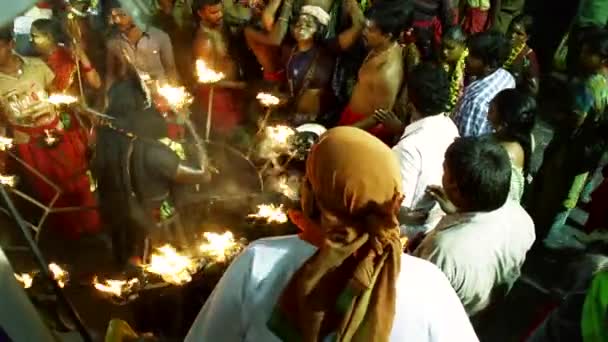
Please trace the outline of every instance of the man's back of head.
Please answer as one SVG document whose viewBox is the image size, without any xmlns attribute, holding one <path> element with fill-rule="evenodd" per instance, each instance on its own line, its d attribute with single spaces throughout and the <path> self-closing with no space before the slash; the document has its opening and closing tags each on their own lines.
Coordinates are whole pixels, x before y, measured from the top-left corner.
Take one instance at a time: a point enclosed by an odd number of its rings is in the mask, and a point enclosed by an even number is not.
<svg viewBox="0 0 608 342">
<path fill-rule="evenodd" d="M 450 93 L 450 84 L 447 73 L 442 67 L 431 63 L 424 63 L 419 65 L 409 74 L 407 88 L 409 100 L 415 108 L 417 117 L 421 118 L 438 114 L 445 112 L 448 106 Z"/>
<path fill-rule="evenodd" d="M 511 172 L 511 164 L 508 154 L 504 148 L 489 138 L 481 138 L 468 137 L 458 139 L 449 147 L 445 154 L 443 187 L 447 195 L 460 211 L 471 212 L 487 212 L 495 210 L 503 206 L 507 199 L 510 190 Z"/>
</svg>

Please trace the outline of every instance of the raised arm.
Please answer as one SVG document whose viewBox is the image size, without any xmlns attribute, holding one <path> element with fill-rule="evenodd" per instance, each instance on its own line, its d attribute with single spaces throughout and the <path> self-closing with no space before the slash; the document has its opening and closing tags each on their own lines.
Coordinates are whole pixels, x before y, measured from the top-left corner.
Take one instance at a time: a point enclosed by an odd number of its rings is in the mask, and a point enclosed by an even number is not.
<svg viewBox="0 0 608 342">
<path fill-rule="evenodd" d="M 351 27 L 347 29 L 338 35 L 338 44 L 341 50 L 347 50 L 357 42 L 361 35 L 363 28 L 365 20 L 363 13 L 358 3 L 354 0 L 345 0 L 346 10 L 349 15 L 351 19 Z"/>
<path fill-rule="evenodd" d="M 275 46 L 280 46 L 288 30 L 290 18 L 292 14 L 293 0 L 285 0 L 282 7 L 278 22 L 272 25 L 272 29 L 268 32 L 259 31 L 251 27 L 247 27 L 244 32 L 246 39 L 249 44 L 261 44 Z"/>
</svg>

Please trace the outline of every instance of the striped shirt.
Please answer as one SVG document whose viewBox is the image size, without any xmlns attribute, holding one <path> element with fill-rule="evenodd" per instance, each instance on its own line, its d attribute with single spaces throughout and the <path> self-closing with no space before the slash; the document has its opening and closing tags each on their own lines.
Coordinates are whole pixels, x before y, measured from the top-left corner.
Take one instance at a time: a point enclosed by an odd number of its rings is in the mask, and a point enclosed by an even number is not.
<svg viewBox="0 0 608 342">
<path fill-rule="evenodd" d="M 482 79 L 475 81 L 465 88 L 464 93 L 455 113 L 454 120 L 459 130 L 460 135 L 464 137 L 469 136 L 478 136 L 492 132 L 491 126 L 487 118 L 490 103 L 497 94 L 504 89 L 515 88 L 515 79 L 509 72 L 502 68 L 499 69 Z"/>
</svg>

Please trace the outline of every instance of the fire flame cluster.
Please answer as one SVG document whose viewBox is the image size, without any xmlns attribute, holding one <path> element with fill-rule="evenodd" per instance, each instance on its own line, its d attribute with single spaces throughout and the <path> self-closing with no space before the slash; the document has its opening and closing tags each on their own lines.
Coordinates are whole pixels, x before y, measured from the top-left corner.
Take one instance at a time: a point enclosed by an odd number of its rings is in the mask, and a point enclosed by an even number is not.
<svg viewBox="0 0 608 342">
<path fill-rule="evenodd" d="M 265 93 L 258 93 L 256 97 L 256 98 L 260 103 L 261 104 L 266 107 L 272 107 L 277 105 L 280 103 L 280 99 L 277 97 L 271 94 Z"/>
<path fill-rule="evenodd" d="M 205 256 L 213 258 L 216 262 L 225 262 L 230 257 L 237 253 L 241 246 L 234 238 L 233 234 L 228 231 L 222 234 L 207 232 L 202 236 L 208 241 L 203 243 L 198 247 L 200 251 Z"/>
<path fill-rule="evenodd" d="M 49 264 L 49 269 L 53 275 L 54 279 L 58 282 L 59 287 L 63 288 L 68 281 L 69 280 L 69 276 L 68 272 L 63 269 L 58 265 L 56 263 L 53 263 Z"/>
<path fill-rule="evenodd" d="M 277 206 L 273 204 L 263 204 L 258 206 L 258 212 L 247 216 L 251 218 L 256 218 L 265 219 L 269 223 L 284 223 L 288 221 L 288 218 L 283 205 Z"/>
<path fill-rule="evenodd" d="M 206 62 L 202 60 L 198 59 L 195 65 L 199 84 L 200 83 L 206 84 L 218 82 L 225 78 L 224 73 L 214 71 L 213 69 L 209 68 Z"/>
<path fill-rule="evenodd" d="M 178 109 L 184 107 L 192 103 L 193 99 L 192 95 L 183 87 L 175 87 L 168 85 L 162 85 L 157 88 L 158 94 L 164 98 L 168 103 L 171 108 Z"/>
<path fill-rule="evenodd" d="M 167 244 L 157 249 L 157 253 L 152 254 L 148 265 L 143 266 L 144 270 L 151 273 L 159 275 L 165 282 L 177 285 L 181 285 L 191 281 L 192 279 L 191 275 L 198 271 L 199 267 L 197 263 L 191 258 L 178 252 L 175 248 Z"/>
<path fill-rule="evenodd" d="M 290 138 L 295 135 L 295 131 L 290 127 L 282 125 L 275 126 L 269 126 L 264 128 L 264 137 L 259 146 L 259 153 L 260 157 L 265 158 L 272 159 L 276 158 L 283 153 L 290 153 L 291 151 Z"/>
<path fill-rule="evenodd" d="M 48 102 L 55 105 L 66 104 L 72 104 L 78 102 L 78 98 L 70 95 L 58 93 L 54 94 L 52 94 L 45 100 Z"/>
<path fill-rule="evenodd" d="M 93 281 L 93 285 L 98 291 L 110 294 L 119 297 L 131 293 L 132 289 L 139 284 L 139 280 L 137 278 L 133 278 L 129 280 L 106 280 L 102 283 L 98 281 L 96 276 Z"/>
<path fill-rule="evenodd" d="M 26 273 L 23 273 L 19 274 L 14 274 L 15 278 L 22 284 L 25 289 L 31 288 L 33 284 L 33 276 L 30 274 Z"/>
</svg>

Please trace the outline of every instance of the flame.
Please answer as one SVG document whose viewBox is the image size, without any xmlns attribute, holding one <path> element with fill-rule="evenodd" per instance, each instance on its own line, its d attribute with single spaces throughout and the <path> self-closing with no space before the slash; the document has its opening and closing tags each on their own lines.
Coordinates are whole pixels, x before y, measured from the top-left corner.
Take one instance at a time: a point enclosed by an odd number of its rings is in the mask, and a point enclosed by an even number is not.
<svg viewBox="0 0 608 342">
<path fill-rule="evenodd" d="M 269 223 L 284 223 L 288 221 L 287 215 L 282 204 L 278 206 L 271 204 L 263 204 L 258 206 L 258 213 L 248 215 L 248 217 L 253 218 L 261 218 L 265 219 Z"/>
<path fill-rule="evenodd" d="M 190 93 L 183 87 L 175 87 L 168 85 L 162 85 L 157 88 L 159 95 L 166 99 L 169 105 L 173 108 L 180 108 L 189 105 L 193 99 Z"/>
<path fill-rule="evenodd" d="M 286 197 L 292 200 L 299 200 L 299 189 L 298 191 L 299 184 L 299 180 L 294 180 L 290 177 L 282 177 L 278 178 L 274 184 L 275 191 L 277 191 L 282 194 Z"/>
<path fill-rule="evenodd" d="M 198 78 L 198 83 L 215 83 L 220 81 L 225 78 L 224 73 L 220 72 L 219 73 L 213 70 L 208 67 L 205 61 L 198 59 L 196 62 L 196 71 Z"/>
<path fill-rule="evenodd" d="M 30 288 L 33 284 L 33 277 L 31 274 L 25 273 L 21 273 L 23 274 L 14 274 L 15 278 L 21 283 L 22 283 L 23 287 L 26 289 Z"/>
<path fill-rule="evenodd" d="M 207 242 L 201 244 L 199 248 L 201 252 L 209 256 L 214 258 L 216 261 L 221 262 L 225 261 L 229 256 L 233 254 L 236 249 L 238 249 L 239 245 L 234 239 L 234 235 L 228 231 L 222 234 L 207 232 L 206 231 L 203 235 Z"/>
<path fill-rule="evenodd" d="M 256 98 L 263 106 L 270 107 L 278 105 L 280 103 L 280 99 L 277 97 L 271 94 L 265 93 L 258 93 L 256 97 Z"/>
<path fill-rule="evenodd" d="M 276 126 L 266 127 L 265 131 L 266 135 L 274 144 L 279 145 L 287 145 L 289 141 L 289 138 L 293 136 L 295 132 L 291 127 L 280 125 Z"/>
<path fill-rule="evenodd" d="M 179 253 L 175 248 L 168 244 L 167 244 L 157 249 L 157 253 L 152 254 L 150 258 L 150 264 L 146 265 L 142 265 L 145 271 L 159 275 L 165 282 L 177 285 L 181 285 L 191 281 L 192 279 L 191 275 L 195 273 L 198 269 L 198 265 L 189 257 Z"/>
<path fill-rule="evenodd" d="M 68 280 L 69 274 L 63 269 L 60 266 L 55 263 L 51 263 L 48 267 L 51 272 L 52 273 L 54 278 L 57 282 L 59 286 L 59 287 L 63 288 L 67 282 Z"/>
<path fill-rule="evenodd" d="M 286 152 L 290 152 L 291 148 L 290 139 L 295 133 L 293 129 L 287 126 L 280 125 L 276 126 L 270 126 L 265 128 L 265 138 L 260 142 L 259 151 L 260 157 L 269 159 L 273 159 Z"/>
<path fill-rule="evenodd" d="M 139 280 L 137 278 L 133 278 L 128 281 L 124 280 L 119 280 L 107 279 L 102 283 L 98 282 L 96 275 L 93 280 L 93 285 L 97 290 L 102 292 L 111 294 L 117 297 L 120 297 L 124 294 L 129 294 L 135 285 L 139 284 Z"/>
<path fill-rule="evenodd" d="M 1 136 L 0 137 L 0 151 L 4 151 L 11 148 L 13 145 L 13 139 L 7 137 Z"/>
<path fill-rule="evenodd" d="M 70 95 L 64 94 L 51 94 L 46 100 L 46 101 L 55 105 L 66 104 L 70 104 L 78 102 L 78 98 Z"/>
<path fill-rule="evenodd" d="M 16 176 L 12 175 L 4 175 L 0 174 L 0 184 L 12 187 L 14 187 L 16 183 Z"/>
<path fill-rule="evenodd" d="M 49 130 L 45 129 L 44 131 L 45 135 L 44 142 L 49 146 L 51 146 L 56 143 L 58 138 L 53 135 Z"/>
</svg>

